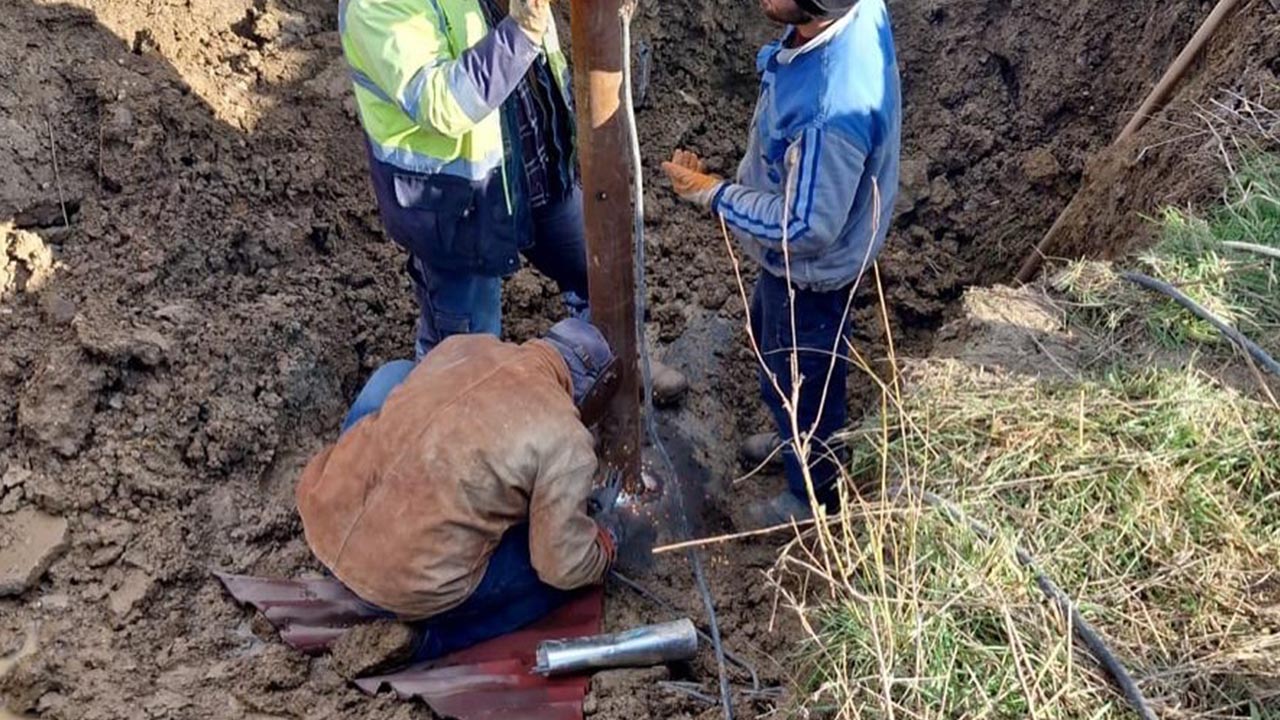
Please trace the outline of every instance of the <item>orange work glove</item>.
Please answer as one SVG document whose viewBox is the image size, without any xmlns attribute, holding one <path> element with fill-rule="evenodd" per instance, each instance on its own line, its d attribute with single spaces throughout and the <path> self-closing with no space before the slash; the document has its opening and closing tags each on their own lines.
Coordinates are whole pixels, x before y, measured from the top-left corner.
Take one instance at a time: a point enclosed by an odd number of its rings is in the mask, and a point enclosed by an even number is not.
<svg viewBox="0 0 1280 720">
<path fill-rule="evenodd" d="M 694 153 L 682 150 L 676 150 L 671 160 L 663 163 L 662 167 L 672 182 L 675 192 L 683 199 L 705 207 L 710 208 L 716 194 L 724 181 L 720 178 L 706 173 L 701 159 Z"/>
</svg>

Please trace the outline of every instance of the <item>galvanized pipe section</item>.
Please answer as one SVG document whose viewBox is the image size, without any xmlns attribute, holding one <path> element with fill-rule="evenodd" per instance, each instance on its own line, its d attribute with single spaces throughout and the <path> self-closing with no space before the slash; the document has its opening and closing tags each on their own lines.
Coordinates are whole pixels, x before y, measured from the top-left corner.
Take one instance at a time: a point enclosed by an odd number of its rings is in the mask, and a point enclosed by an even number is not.
<svg viewBox="0 0 1280 720">
<path fill-rule="evenodd" d="M 545 641 L 538 646 L 536 672 L 546 675 L 570 674 L 586 671 L 627 667 L 644 667 L 691 659 L 697 654 L 698 636 L 692 621 L 686 618 L 677 621 L 638 628 L 618 633 L 572 639 Z"/>
</svg>

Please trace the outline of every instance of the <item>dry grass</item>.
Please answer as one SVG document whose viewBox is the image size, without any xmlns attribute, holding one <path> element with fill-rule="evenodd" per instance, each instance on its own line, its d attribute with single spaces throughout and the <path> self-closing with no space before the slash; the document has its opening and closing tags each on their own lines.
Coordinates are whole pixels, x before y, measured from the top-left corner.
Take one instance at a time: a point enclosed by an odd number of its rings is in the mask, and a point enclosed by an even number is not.
<svg viewBox="0 0 1280 720">
<path fill-rule="evenodd" d="M 1102 359 L 1068 382 L 994 376 L 952 361 L 930 361 L 913 367 L 908 388 L 895 376 L 881 381 L 881 411 L 845 437 L 854 454 L 845 487 L 879 485 L 883 505 L 851 496 L 814 528 L 798 530 L 771 574 L 785 605 L 796 613 L 806 633 L 794 713 L 852 718 L 1131 718 L 1134 713 L 1085 651 L 1078 649 L 1067 621 L 1044 597 L 1014 555 L 1015 543 L 1029 550 L 1110 643 L 1162 718 L 1280 718 L 1280 411 L 1236 394 L 1193 369 L 1165 370 L 1134 366 L 1126 347 L 1135 317 L 1150 334 L 1173 345 L 1219 341 L 1170 307 L 1116 282 L 1108 265 L 1078 264 L 1058 278 L 1075 322 L 1085 325 Z M 1259 158 L 1254 177 L 1237 174 L 1222 209 L 1199 220 L 1186 213 L 1165 216 L 1166 240 L 1141 262 L 1274 347 L 1279 312 L 1275 260 L 1224 252 L 1221 241 L 1280 244 L 1271 230 L 1280 164 Z M 890 490 L 905 485 L 951 498 L 998 533 L 988 542 L 952 518 Z M 806 457 L 821 445 L 798 430 L 797 454 Z M 876 377 L 851 346 L 856 366 Z"/>
<path fill-rule="evenodd" d="M 1071 594 L 1138 678 L 1149 699 L 1171 717 L 1253 717 L 1280 694 L 1280 557 L 1280 414 L 1236 396 L 1195 375 L 1161 372 L 1122 374 L 1096 381 L 1050 385 L 1029 381 L 985 381 L 957 363 L 931 365 L 915 391 L 875 422 L 852 433 L 856 473 L 878 473 L 887 462 L 890 476 L 924 484 L 1006 534 L 1000 542 L 987 543 L 926 507 L 904 507 L 890 517 L 853 502 L 847 510 L 856 534 L 830 551 L 843 554 L 836 567 L 806 578 L 830 576 L 841 593 L 811 610 L 793 590 L 795 606 L 811 614 L 819 689 L 840 697 L 845 716 L 920 717 L 1106 717 L 1127 710 L 1090 663 L 1073 656 L 1066 627 L 1013 557 L 1014 539 L 1037 556 L 1050 575 Z M 807 544 L 797 542 L 780 566 L 794 580 Z"/>
</svg>

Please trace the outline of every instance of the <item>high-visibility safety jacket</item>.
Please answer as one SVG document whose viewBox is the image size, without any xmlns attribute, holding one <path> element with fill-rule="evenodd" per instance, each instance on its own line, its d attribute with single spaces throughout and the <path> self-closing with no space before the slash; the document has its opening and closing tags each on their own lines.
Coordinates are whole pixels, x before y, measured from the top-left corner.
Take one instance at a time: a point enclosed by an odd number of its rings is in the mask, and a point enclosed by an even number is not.
<svg viewBox="0 0 1280 720">
<path fill-rule="evenodd" d="M 553 24 L 539 47 L 509 17 L 491 28 L 477 0 L 341 0 L 339 26 L 344 53 L 350 67 L 358 110 L 368 144 L 374 185 L 387 234 L 422 259 L 443 269 L 489 275 L 507 275 L 519 268 L 519 250 L 532 240 L 528 204 L 522 197 L 524 178 L 519 156 L 520 139 L 513 112 L 503 111 L 503 103 L 536 62 L 545 62 L 567 107 L 572 108 L 570 74 Z"/>
</svg>

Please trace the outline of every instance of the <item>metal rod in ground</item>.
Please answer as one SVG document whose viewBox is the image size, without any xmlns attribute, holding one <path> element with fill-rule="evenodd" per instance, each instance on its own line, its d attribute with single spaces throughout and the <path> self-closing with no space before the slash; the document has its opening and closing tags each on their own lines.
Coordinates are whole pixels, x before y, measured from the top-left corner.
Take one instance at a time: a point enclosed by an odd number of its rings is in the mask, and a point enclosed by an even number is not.
<svg viewBox="0 0 1280 720">
<path fill-rule="evenodd" d="M 1271 258 L 1280 259 L 1280 249 L 1252 243 L 1228 241 L 1224 241 L 1221 246 L 1234 250 L 1243 251 L 1265 256 Z"/>
<path fill-rule="evenodd" d="M 1122 278 L 1150 290 L 1164 294 L 1201 319 L 1209 323 L 1223 335 L 1247 352 L 1273 374 L 1280 375 L 1280 364 L 1261 347 L 1240 332 L 1223 321 L 1172 285 L 1165 282 L 1137 272 L 1128 271 L 1120 274 Z"/>
<path fill-rule="evenodd" d="M 653 405 L 652 369 L 647 338 L 644 327 L 644 309 L 646 302 L 643 170 L 632 85 L 632 69 L 631 22 L 638 0 L 626 0 L 618 10 L 622 43 L 622 93 L 632 165 L 632 197 L 634 220 L 634 237 L 635 335 L 638 348 L 643 402 L 642 416 L 649 439 L 661 458 L 668 476 L 673 482 L 677 480 L 676 468 L 658 432 Z M 696 550 L 690 549 L 688 555 L 695 582 L 705 608 L 718 670 L 721 699 L 726 720 L 733 720 L 733 710 L 725 656 L 714 601 L 707 583 L 701 558 Z M 675 493 L 677 514 L 682 535 L 686 539 L 692 536 L 683 494 L 677 489 Z"/>
<path fill-rule="evenodd" d="M 56 187 L 59 199 L 60 208 L 64 222 L 64 227 L 70 228 L 69 215 L 63 189 L 58 160 L 56 142 L 53 132 L 51 121 L 46 117 L 46 124 L 49 137 L 52 161 Z"/>
</svg>

